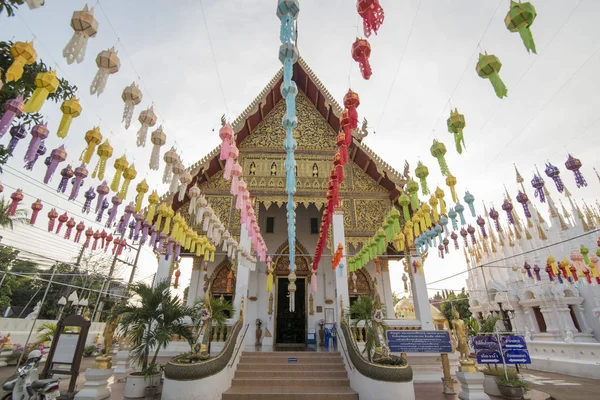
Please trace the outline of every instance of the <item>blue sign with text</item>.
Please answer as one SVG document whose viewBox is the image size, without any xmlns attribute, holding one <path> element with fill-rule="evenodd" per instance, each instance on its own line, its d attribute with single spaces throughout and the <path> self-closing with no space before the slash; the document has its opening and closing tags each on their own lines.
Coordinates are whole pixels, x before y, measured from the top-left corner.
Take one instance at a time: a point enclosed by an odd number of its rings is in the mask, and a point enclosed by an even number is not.
<svg viewBox="0 0 600 400">
<path fill-rule="evenodd" d="M 492 336 L 474 336 L 473 339 L 473 345 L 475 350 L 498 350 L 499 348 L 498 341 L 496 337 Z"/>
<path fill-rule="evenodd" d="M 506 364 L 531 364 L 531 360 L 529 354 L 527 350 L 519 349 L 508 350 L 504 351 L 504 360 Z"/>
<path fill-rule="evenodd" d="M 422 331 L 388 330 L 387 335 L 389 348 L 392 352 L 411 353 L 452 353 L 452 346 L 449 333 L 446 331 Z"/>
<path fill-rule="evenodd" d="M 500 352 L 495 350 L 479 350 L 476 352 L 477 364 L 495 364 L 502 363 L 502 358 Z"/>
<path fill-rule="evenodd" d="M 524 338 L 521 336 L 502 336 L 500 341 L 503 350 L 520 349 L 526 349 L 527 347 Z"/>
</svg>

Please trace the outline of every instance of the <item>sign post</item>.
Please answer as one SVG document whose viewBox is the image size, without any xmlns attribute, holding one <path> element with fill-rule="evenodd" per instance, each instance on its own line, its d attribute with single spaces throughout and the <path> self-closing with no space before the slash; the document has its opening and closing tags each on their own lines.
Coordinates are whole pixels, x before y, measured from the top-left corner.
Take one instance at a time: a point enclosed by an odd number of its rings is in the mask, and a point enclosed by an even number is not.
<svg viewBox="0 0 600 400">
<path fill-rule="evenodd" d="M 478 364 L 503 364 L 506 379 L 508 380 L 508 376 L 506 364 L 516 364 L 518 369 L 518 364 L 531 364 L 531 360 L 527 348 L 526 342 L 522 336 L 506 335 L 501 335 L 496 331 L 494 336 L 477 336 L 473 338 L 473 343 L 476 354 Z"/>
</svg>

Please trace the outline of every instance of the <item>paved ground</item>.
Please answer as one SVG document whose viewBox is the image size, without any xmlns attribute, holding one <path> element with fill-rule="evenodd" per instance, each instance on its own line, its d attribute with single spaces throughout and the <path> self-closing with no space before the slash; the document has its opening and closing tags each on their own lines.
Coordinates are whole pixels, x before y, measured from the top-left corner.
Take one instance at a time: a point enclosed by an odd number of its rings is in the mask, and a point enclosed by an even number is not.
<svg viewBox="0 0 600 400">
<path fill-rule="evenodd" d="M 522 370 L 522 374 L 530 384 L 530 396 L 532 400 L 545 400 L 549 397 L 543 394 L 549 394 L 554 400 L 596 400 L 600 399 L 599 390 L 600 380 L 589 379 L 544 372 L 528 369 L 530 370 Z M 428 400 L 442 400 L 458 399 L 458 396 L 442 395 L 442 382 L 438 383 L 429 383 L 415 384 L 416 399 Z M 94 358 L 83 358 L 81 366 L 81 373 L 77 380 L 76 386 L 78 391 L 82 388 L 85 381 L 84 372 L 86 368 L 94 366 Z M 111 399 L 123 399 L 124 382 L 115 382 L 113 378 L 109 381 L 112 391 Z M 0 384 L 14 374 L 15 367 L 1 367 L 0 372 Z M 69 381 L 68 377 L 62 377 L 61 382 L 61 389 L 66 391 Z M 159 363 L 166 363 L 168 358 L 159 358 Z M 458 381 L 455 385 L 456 392 L 461 391 Z"/>
</svg>

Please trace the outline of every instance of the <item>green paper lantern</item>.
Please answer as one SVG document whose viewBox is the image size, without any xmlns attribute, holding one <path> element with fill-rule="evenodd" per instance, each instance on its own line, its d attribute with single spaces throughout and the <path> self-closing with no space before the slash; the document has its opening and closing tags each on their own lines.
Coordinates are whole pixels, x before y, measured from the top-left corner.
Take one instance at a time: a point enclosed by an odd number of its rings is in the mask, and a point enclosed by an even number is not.
<svg viewBox="0 0 600 400">
<path fill-rule="evenodd" d="M 482 78 L 490 80 L 497 96 L 502 99 L 502 98 L 507 96 L 508 90 L 498 74 L 501 70 L 502 64 L 496 56 L 485 54 L 485 55 L 480 53 L 478 62 L 476 68 L 478 75 Z"/>
<path fill-rule="evenodd" d="M 431 155 L 437 159 L 440 167 L 441 173 L 443 176 L 447 176 L 450 172 L 448 166 L 444 157 L 447 151 L 445 146 L 442 142 L 438 142 L 438 141 L 434 139 L 433 143 L 430 149 Z"/>
<path fill-rule="evenodd" d="M 524 3 L 520 3 L 513 1 L 511 1 L 510 9 L 505 18 L 505 24 L 508 30 L 512 32 L 519 32 L 523 42 L 528 52 L 532 52 L 537 54 L 534 40 L 530 28 L 534 21 L 537 15 L 536 11 L 533 5 L 528 2 Z"/>
<path fill-rule="evenodd" d="M 463 129 L 464 129 L 466 125 L 464 115 L 458 113 L 456 108 L 450 112 L 450 116 L 447 121 L 448 131 L 454 134 L 456 149 L 459 154 L 462 154 L 464 143 Z"/>
<path fill-rule="evenodd" d="M 411 206 L 413 210 L 413 212 L 416 212 L 420 205 L 420 202 L 418 198 L 418 194 L 419 186 L 417 182 L 411 179 L 408 183 L 407 185 L 407 189 L 411 195 Z"/>
<path fill-rule="evenodd" d="M 409 211 L 408 206 L 410 203 L 410 198 L 405 194 L 407 193 L 402 193 L 398 200 L 399 205 L 402 207 L 404 220 L 405 222 L 410 221 L 410 215 Z"/>
<path fill-rule="evenodd" d="M 382 228 L 381 228 L 377 231 L 376 244 L 377 254 L 385 254 L 386 252 L 387 245 L 388 241 L 387 242 L 386 234 Z"/>
<path fill-rule="evenodd" d="M 420 179 L 422 194 L 425 196 L 429 194 L 430 192 L 427 183 L 426 179 L 429 174 L 428 168 L 419 161 L 418 164 L 417 168 L 415 170 L 415 175 Z"/>
</svg>

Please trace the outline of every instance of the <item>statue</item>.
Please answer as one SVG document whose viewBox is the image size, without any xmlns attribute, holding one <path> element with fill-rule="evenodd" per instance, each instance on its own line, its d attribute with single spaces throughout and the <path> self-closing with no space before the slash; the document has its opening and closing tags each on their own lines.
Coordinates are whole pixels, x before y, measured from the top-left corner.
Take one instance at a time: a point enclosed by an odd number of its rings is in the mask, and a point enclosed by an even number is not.
<svg viewBox="0 0 600 400">
<path fill-rule="evenodd" d="M 253 175 L 252 176 L 256 175 L 256 167 L 254 162 L 252 162 L 250 166 L 250 171 L 249 175 Z"/>
<path fill-rule="evenodd" d="M 239 319 L 242 320 L 243 320 L 244 314 L 244 310 L 245 298 L 246 297 L 242 296 L 240 306 L 240 312 Z"/>
<path fill-rule="evenodd" d="M 273 315 L 273 303 L 274 299 L 273 294 L 271 291 L 268 302 L 268 315 Z"/>
<path fill-rule="evenodd" d="M 271 166 L 271 170 L 270 175 L 272 176 L 276 176 L 277 174 L 277 166 L 275 162 L 273 162 Z"/>
<path fill-rule="evenodd" d="M 25 319 L 28 320 L 35 320 L 38 316 L 42 306 L 41 301 L 38 301 L 38 302 L 31 313 L 27 315 Z"/>
<path fill-rule="evenodd" d="M 309 315 L 314 315 L 314 303 L 313 294 L 311 293 L 309 297 Z"/>
<path fill-rule="evenodd" d="M 2 345 L 0 348 L 0 352 L 4 349 L 8 349 L 12 350 L 11 335 L 10 331 L 7 335 L 2 337 L 2 339 L 0 339 L 0 344 Z"/>
<path fill-rule="evenodd" d="M 454 313 L 454 317 L 455 317 L 452 321 L 453 332 L 456 342 L 456 349 L 460 354 L 460 368 L 459 368 L 461 372 L 477 372 L 473 361 L 469 360 L 468 356 L 469 354 L 469 349 L 467 339 L 468 331 L 464 321 L 460 318 L 460 314 L 455 309 Z"/>
<path fill-rule="evenodd" d="M 100 334 L 98 333 L 95 338 L 95 339 L 94 343 L 97 345 L 102 343 L 101 342 Z"/>
<path fill-rule="evenodd" d="M 382 305 L 378 294 L 375 293 L 373 304 L 375 310 L 373 314 L 371 323 L 375 329 L 375 334 L 373 339 L 375 348 L 372 360 L 375 363 L 385 365 L 401 366 L 406 364 L 406 360 L 404 358 L 392 355 L 388 345 L 382 325 L 383 324 L 384 316 L 382 309 Z"/>
<path fill-rule="evenodd" d="M 83 316 L 87 321 L 90 321 L 91 316 L 91 312 L 90 312 L 89 308 L 84 311 Z"/>
<path fill-rule="evenodd" d="M 262 320 L 258 319 L 256 321 L 256 326 L 255 339 L 256 337 L 255 345 L 257 346 L 261 346 L 262 342 L 262 334 L 263 332 L 261 328 L 262 324 Z"/>
<path fill-rule="evenodd" d="M 359 141 L 363 139 L 368 136 L 368 129 L 367 131 L 368 126 L 368 122 L 366 118 L 364 118 L 362 124 L 361 128 L 353 131 L 353 134 Z"/>
<path fill-rule="evenodd" d="M 95 367 L 98 369 L 110 369 L 112 366 L 112 358 L 109 354 L 112 347 L 113 338 L 115 330 L 118 326 L 120 319 L 120 317 L 110 321 L 106 323 L 105 328 L 103 332 L 104 344 L 104 354 L 96 357 L 95 362 Z M 96 343 L 99 344 L 100 335 L 98 334 L 96 339 Z"/>
<path fill-rule="evenodd" d="M 569 329 L 568 325 L 567 327 L 565 327 L 566 336 L 564 340 L 565 343 L 569 344 L 574 342 L 574 337 L 573 332 Z"/>
<path fill-rule="evenodd" d="M 319 174 L 319 170 L 317 165 L 315 162 L 312 169 L 312 174 L 313 178 L 318 178 Z"/>
<path fill-rule="evenodd" d="M 531 332 L 528 327 L 526 327 L 525 336 L 525 340 L 526 342 L 531 341 Z"/>
</svg>

